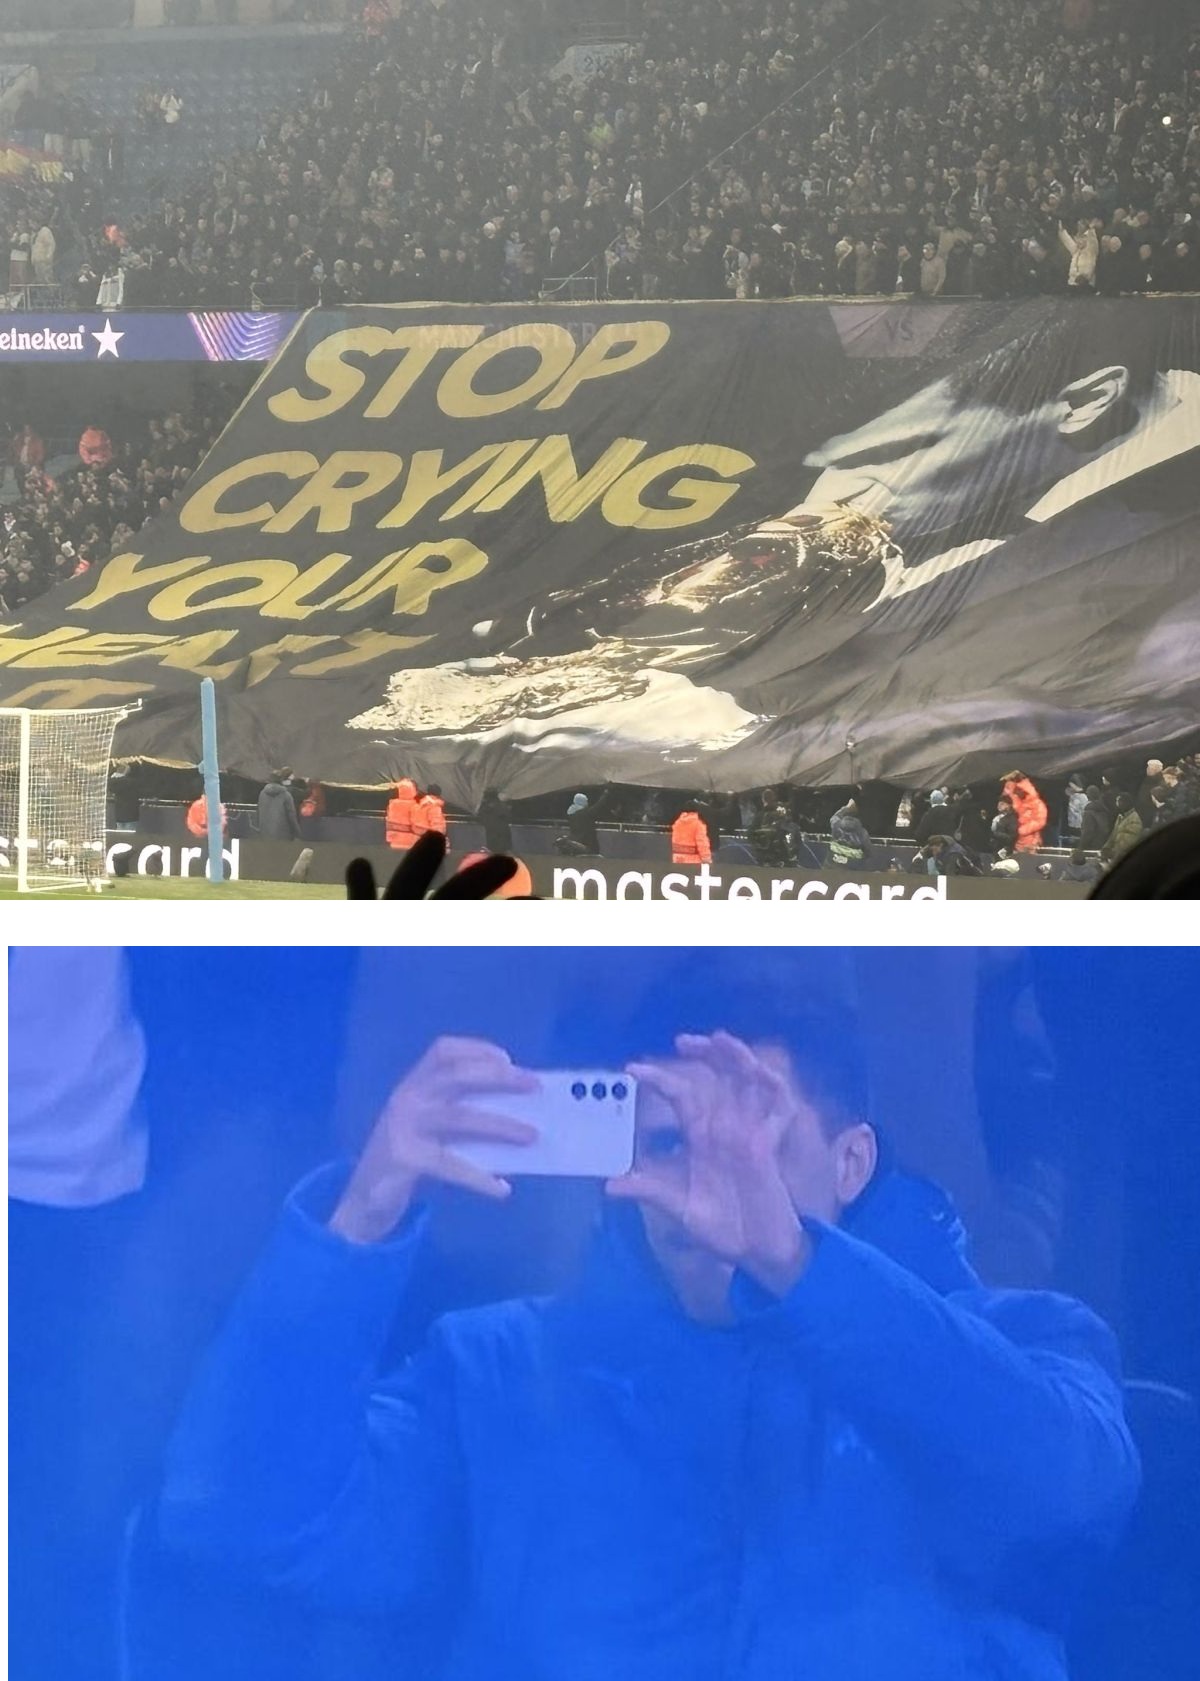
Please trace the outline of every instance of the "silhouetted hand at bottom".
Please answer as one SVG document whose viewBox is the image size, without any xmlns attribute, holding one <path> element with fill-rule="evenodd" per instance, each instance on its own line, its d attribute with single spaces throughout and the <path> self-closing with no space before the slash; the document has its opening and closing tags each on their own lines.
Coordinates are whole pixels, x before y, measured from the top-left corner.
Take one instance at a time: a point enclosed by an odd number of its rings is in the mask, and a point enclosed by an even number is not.
<svg viewBox="0 0 1200 1681">
<path fill-rule="evenodd" d="M 491 855 L 460 871 L 433 893 L 428 892 L 447 853 L 446 837 L 435 831 L 430 831 L 420 837 L 407 852 L 392 874 L 381 895 L 378 891 L 373 867 L 367 858 L 354 858 L 346 868 L 347 898 L 353 900 L 417 900 L 429 897 L 436 899 L 486 899 L 514 875 L 518 867 L 515 859 L 501 854 Z"/>
</svg>

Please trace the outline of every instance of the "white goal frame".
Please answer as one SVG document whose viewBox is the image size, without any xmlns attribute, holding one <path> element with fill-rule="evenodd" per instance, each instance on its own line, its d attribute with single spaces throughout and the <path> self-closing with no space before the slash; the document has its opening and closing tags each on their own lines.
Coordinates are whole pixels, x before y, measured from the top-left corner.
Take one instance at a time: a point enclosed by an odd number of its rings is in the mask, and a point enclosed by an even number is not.
<svg viewBox="0 0 1200 1681">
<path fill-rule="evenodd" d="M 102 882 L 106 876 L 106 833 L 107 799 L 113 737 L 120 722 L 141 708 L 141 701 L 110 708 L 48 709 L 0 707 L 0 822 L 13 832 L 5 836 L 11 853 L 14 849 L 17 893 L 60 890 Z M 36 825 L 39 856 L 31 865 L 31 824 Z M 64 771 L 62 783 L 56 783 L 55 752 Z M 42 790 L 40 803 L 32 797 L 35 774 Z M 11 777 L 15 767 L 15 801 Z"/>
</svg>

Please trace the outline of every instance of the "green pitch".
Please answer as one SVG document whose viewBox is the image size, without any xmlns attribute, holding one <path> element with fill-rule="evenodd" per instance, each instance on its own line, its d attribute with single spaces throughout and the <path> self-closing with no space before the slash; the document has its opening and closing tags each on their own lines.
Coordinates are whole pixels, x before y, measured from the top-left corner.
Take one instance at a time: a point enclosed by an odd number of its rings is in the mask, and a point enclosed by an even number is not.
<svg viewBox="0 0 1200 1681">
<path fill-rule="evenodd" d="M 99 893 L 86 889 L 52 890 L 23 896 L 24 902 L 37 901 L 87 900 L 93 903 L 139 899 L 166 901 L 204 900 L 210 903 L 236 900 L 345 899 L 345 890 L 342 886 L 277 882 L 236 880 L 212 887 L 204 878 L 131 877 L 115 879 Z M 16 897 L 15 881 L 0 879 L 0 893 Z"/>
</svg>

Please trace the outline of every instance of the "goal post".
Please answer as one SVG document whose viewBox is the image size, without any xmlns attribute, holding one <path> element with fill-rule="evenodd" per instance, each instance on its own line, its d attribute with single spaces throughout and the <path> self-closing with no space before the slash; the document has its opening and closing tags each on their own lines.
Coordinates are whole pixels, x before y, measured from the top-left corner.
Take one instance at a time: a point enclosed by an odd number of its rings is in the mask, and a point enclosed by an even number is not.
<svg viewBox="0 0 1200 1681">
<path fill-rule="evenodd" d="M 9 878 L 15 877 L 18 892 L 45 891 L 88 884 L 105 878 L 107 795 L 112 746 L 116 727 L 137 705 L 111 708 L 41 710 L 25 708 L 0 708 L 0 827 Z"/>
</svg>

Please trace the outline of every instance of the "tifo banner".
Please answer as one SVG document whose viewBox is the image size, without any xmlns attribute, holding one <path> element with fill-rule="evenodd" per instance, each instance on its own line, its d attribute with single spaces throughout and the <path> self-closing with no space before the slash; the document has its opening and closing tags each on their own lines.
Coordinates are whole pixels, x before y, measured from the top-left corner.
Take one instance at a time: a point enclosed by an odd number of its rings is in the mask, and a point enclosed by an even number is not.
<svg viewBox="0 0 1200 1681">
<path fill-rule="evenodd" d="M 918 784 L 1020 769 L 1053 772 L 1193 730 L 1200 719 L 1200 303 L 1193 299 L 1006 302 L 374 307 L 304 317 L 190 483 L 184 501 L 96 574 L 45 596 L 0 629 L 0 702 L 70 707 L 143 696 L 148 706 L 118 736 L 118 752 L 189 764 L 199 756 L 197 682 L 217 680 L 225 767 L 262 776 L 277 762 L 333 782 L 377 783 L 405 772 L 440 782 L 452 802 L 473 803 L 488 784 L 518 795 L 604 780 L 740 788 L 786 779 L 815 784 L 879 777 Z"/>
<path fill-rule="evenodd" d="M 125 312 L 80 314 L 16 312 L 0 316 L 0 365 L 19 362 L 72 362 L 269 361 L 278 351 L 299 318 L 295 312 L 217 310 L 186 314 Z"/>
</svg>

